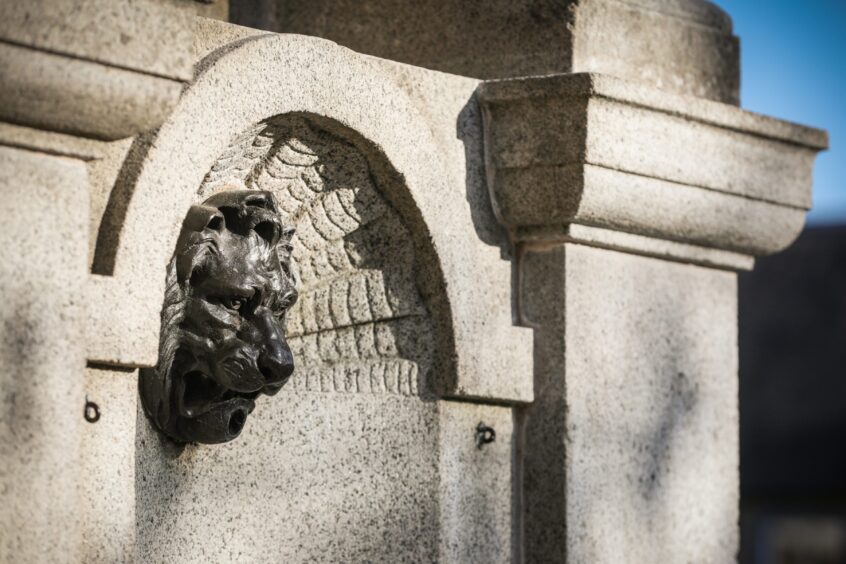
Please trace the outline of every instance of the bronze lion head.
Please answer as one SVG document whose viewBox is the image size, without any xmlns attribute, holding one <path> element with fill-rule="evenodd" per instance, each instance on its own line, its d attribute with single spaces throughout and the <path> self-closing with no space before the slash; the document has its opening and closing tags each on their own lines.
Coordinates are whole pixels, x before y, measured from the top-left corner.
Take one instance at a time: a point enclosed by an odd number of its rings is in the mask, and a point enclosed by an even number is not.
<svg viewBox="0 0 846 564">
<path fill-rule="evenodd" d="M 232 440 L 239 435 L 260 394 L 275 395 L 288 380 L 294 368 L 292 355 L 285 337 L 285 316 L 297 297 L 290 259 L 292 229 L 283 226 L 274 198 L 269 192 L 250 190 L 230 190 L 217 193 L 200 205 L 192 206 L 184 221 L 174 255 L 168 267 L 166 293 L 163 307 L 159 358 L 157 368 L 141 371 L 140 392 L 144 410 L 159 430 L 178 442 L 220 443 Z"/>
</svg>

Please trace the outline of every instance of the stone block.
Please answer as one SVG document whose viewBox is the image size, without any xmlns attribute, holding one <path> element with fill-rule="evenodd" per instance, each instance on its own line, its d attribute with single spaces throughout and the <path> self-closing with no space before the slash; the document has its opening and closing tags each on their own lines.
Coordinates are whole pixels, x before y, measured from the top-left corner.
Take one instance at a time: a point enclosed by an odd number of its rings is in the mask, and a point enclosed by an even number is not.
<svg viewBox="0 0 846 564">
<path fill-rule="evenodd" d="M 143 1 L 117 4 L 105 0 L 37 0 L 33 2 L 9 2 L 0 7 L 0 72 L 5 78 L 0 86 L 0 117 L 8 121 L 37 128 L 103 139 L 116 139 L 130 136 L 158 126 L 176 102 L 184 83 L 192 77 L 190 50 L 192 35 L 187 16 L 177 11 Z"/>
<path fill-rule="evenodd" d="M 589 1 L 581 0 L 574 12 L 571 73 L 602 73 L 649 85 L 668 91 L 738 105 L 740 98 L 739 40 L 732 34 L 732 22 L 728 15 L 711 2 L 685 0 L 663 1 L 657 0 Z"/>
<path fill-rule="evenodd" d="M 436 403 L 396 395 L 301 391 L 285 388 L 274 397 L 261 399 L 238 439 L 226 445 L 190 445 L 180 449 L 153 430 L 139 409 L 136 446 L 138 557 L 141 561 L 177 560 L 184 563 L 215 561 L 285 562 L 432 561 L 438 557 L 438 419 Z"/>
<path fill-rule="evenodd" d="M 0 446 L 0 562 L 78 562 L 80 534 L 76 485 L 80 475 L 80 443 L 84 421 L 82 375 L 85 364 L 84 300 L 80 300 L 86 280 L 85 256 L 86 252 L 87 192 L 85 169 L 83 162 L 9 147 L 0 147 L 0 182 L 6 215 L 0 254 L 0 294 L 3 298 L 0 321 L 0 428 L 4 437 Z"/>
<path fill-rule="evenodd" d="M 138 523 L 138 559 L 149 561 L 178 558 L 180 562 L 230 561 L 273 562 L 301 562 L 420 561 L 465 562 L 478 558 L 486 562 L 510 562 L 512 535 L 512 465 L 514 445 L 511 408 L 428 401 L 387 393 L 336 391 L 315 392 L 285 387 L 275 398 L 261 400 L 239 439 L 223 447 L 202 445 L 176 446 L 157 434 L 139 409 L 136 444 L 136 476 Z M 496 430 L 496 442 L 477 447 L 476 426 L 482 421 Z"/>
<path fill-rule="evenodd" d="M 254 0 L 233 5 L 232 18 L 237 23 L 284 33 L 312 35 L 335 41 L 356 51 L 432 69 L 475 78 L 488 79 L 580 72 L 603 73 L 641 82 L 670 91 L 739 104 L 739 50 L 729 17 L 714 4 L 700 0 L 675 0 L 671 2 L 624 0 L 544 0 L 526 3 L 499 0 L 480 5 L 459 1 L 406 3 L 401 0 L 381 0 L 363 5 L 354 1 L 300 0 L 296 1 Z"/>
<path fill-rule="evenodd" d="M 515 471 L 518 441 L 512 408 L 453 402 L 440 402 L 440 460 L 439 467 L 440 481 L 441 549 L 439 562 L 484 562 L 489 564 L 514 562 L 517 558 L 520 521 L 514 517 L 513 504 L 520 486 L 514 481 L 520 477 Z M 494 430 L 495 440 L 489 443 L 480 442 L 480 425 Z"/>
<path fill-rule="evenodd" d="M 192 63 L 190 49 L 192 38 L 192 26 L 188 15 L 160 3 L 141 0 L 129 3 L 115 3 L 108 0 L 32 0 L 28 2 L 5 2 L 0 10 L 0 36 L 7 42 L 32 49 L 61 54 L 68 58 L 97 62 L 105 65 L 182 81 L 190 80 L 192 73 Z"/>
<path fill-rule="evenodd" d="M 89 367 L 85 371 L 84 391 L 89 417 L 82 426 L 82 450 L 79 510 L 77 514 L 82 524 L 81 561 L 92 564 L 121 563 L 135 562 L 136 526 L 135 487 L 136 482 L 135 463 L 135 432 L 137 415 L 138 391 L 137 371 Z"/>
<path fill-rule="evenodd" d="M 0 139 L 5 146 L 20 148 L 56 156 L 64 156 L 89 162 L 100 158 L 108 144 L 101 141 L 51 131 L 47 131 L 0 121 Z"/>
<path fill-rule="evenodd" d="M 150 129 L 161 123 L 177 99 L 182 88 L 182 82 L 129 71 L 119 68 L 3 43 L 0 47 L 0 72 L 5 78 L 0 88 L 1 114 L 4 119 L 38 128 L 104 139 L 117 139 Z"/>
<path fill-rule="evenodd" d="M 738 454 L 736 276 L 732 273 L 567 243 L 560 245 L 525 249 L 521 262 L 525 321 L 535 327 L 535 383 L 538 400 L 525 410 L 525 532 L 526 562 L 726 562 L 734 559 L 738 543 Z"/>
</svg>

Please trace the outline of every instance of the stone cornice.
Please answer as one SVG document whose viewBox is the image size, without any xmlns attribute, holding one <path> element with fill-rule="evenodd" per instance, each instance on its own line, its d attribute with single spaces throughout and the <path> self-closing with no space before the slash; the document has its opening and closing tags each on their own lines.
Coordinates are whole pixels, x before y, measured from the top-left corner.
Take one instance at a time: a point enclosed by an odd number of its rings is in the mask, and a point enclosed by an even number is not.
<svg viewBox="0 0 846 564">
<path fill-rule="evenodd" d="M 145 1 L 117 2 L 110 0 L 31 0 L 27 2 L 9 2 L 4 4 L 0 21 L 0 38 L 3 42 L 111 66 L 179 81 L 191 80 L 192 72 L 192 58 L 189 48 L 193 39 L 190 16 L 168 6 Z"/>
<path fill-rule="evenodd" d="M 637 236 L 624 239 L 635 252 L 729 268 L 748 268 L 752 261 L 736 260 L 738 256 L 768 254 L 784 248 L 798 235 L 810 204 L 812 166 L 816 153 L 828 146 L 826 132 L 748 112 L 726 104 L 675 94 L 597 74 L 572 74 L 485 82 L 478 91 L 485 119 L 485 147 L 488 181 L 498 217 L 517 241 L 573 237 L 567 225 L 590 226 L 593 240 L 599 228 Z M 640 245 L 643 237 L 677 243 L 668 254 L 666 246 Z"/>
<path fill-rule="evenodd" d="M 0 11 L 0 73 L 5 77 L 0 86 L 0 119 L 9 123 L 40 129 L 105 140 L 124 138 L 158 126 L 175 104 L 184 85 L 192 77 L 191 54 L 192 37 L 188 17 L 182 12 L 146 2 L 116 3 L 105 0 L 61 0 L 52 2 L 38 1 L 22 3 L 6 3 Z"/>
</svg>

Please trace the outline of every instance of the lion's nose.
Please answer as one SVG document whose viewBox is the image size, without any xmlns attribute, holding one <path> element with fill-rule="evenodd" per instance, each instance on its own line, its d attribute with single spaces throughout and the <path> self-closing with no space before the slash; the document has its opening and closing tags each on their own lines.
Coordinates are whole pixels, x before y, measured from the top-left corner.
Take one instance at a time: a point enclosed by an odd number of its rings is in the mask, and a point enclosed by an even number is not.
<svg viewBox="0 0 846 564">
<path fill-rule="evenodd" d="M 292 373 L 294 368 L 292 353 L 284 340 L 278 339 L 271 339 L 266 343 L 263 351 L 258 358 L 258 367 L 265 381 L 265 385 L 278 390 L 288 379 Z"/>
</svg>

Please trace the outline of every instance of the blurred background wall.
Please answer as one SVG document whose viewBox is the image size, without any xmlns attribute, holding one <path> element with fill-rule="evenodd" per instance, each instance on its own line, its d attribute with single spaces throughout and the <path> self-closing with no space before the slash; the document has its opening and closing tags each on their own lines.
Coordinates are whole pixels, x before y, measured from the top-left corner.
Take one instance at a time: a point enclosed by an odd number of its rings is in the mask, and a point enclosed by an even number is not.
<svg viewBox="0 0 846 564">
<path fill-rule="evenodd" d="M 758 260 L 754 271 L 740 276 L 741 509 L 741 563 L 817 564 L 846 563 L 846 185 L 846 0 L 767 1 L 745 0 L 716 0 L 733 18 L 736 33 L 741 39 L 741 100 L 743 108 L 829 129 L 832 149 L 820 155 L 815 168 L 814 202 L 805 231 L 791 248 L 780 254 Z"/>
</svg>

